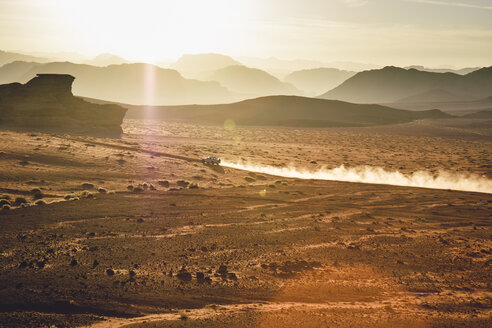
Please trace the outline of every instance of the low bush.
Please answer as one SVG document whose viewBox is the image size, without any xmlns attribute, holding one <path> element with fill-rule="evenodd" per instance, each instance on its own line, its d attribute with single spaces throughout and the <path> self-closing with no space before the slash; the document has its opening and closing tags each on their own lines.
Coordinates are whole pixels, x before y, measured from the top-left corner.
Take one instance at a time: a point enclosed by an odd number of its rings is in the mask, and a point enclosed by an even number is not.
<svg viewBox="0 0 492 328">
<path fill-rule="evenodd" d="M 184 188 L 188 187 L 189 184 L 191 184 L 187 181 L 183 180 L 178 180 L 177 183 L 177 185 Z"/>
<path fill-rule="evenodd" d="M 85 190 L 81 193 L 80 197 L 82 198 L 86 198 L 90 199 L 94 198 L 94 194 L 93 194 L 90 192 L 86 190 Z"/>
<path fill-rule="evenodd" d="M 80 186 L 84 189 L 94 189 L 95 185 L 94 187 L 94 184 L 90 183 L 84 183 Z"/>
<path fill-rule="evenodd" d="M 40 199 L 44 197 L 43 193 L 42 192 L 39 188 L 35 188 L 30 191 L 30 192 L 34 199 Z"/>
<path fill-rule="evenodd" d="M 166 187 L 164 188 L 169 188 L 170 184 L 169 181 L 165 180 L 161 180 L 157 182 L 159 186 Z"/>
<path fill-rule="evenodd" d="M 20 206 L 22 204 L 26 204 L 28 203 L 26 199 L 23 197 L 16 197 L 16 199 L 14 201 L 14 206 Z"/>
<path fill-rule="evenodd" d="M 247 176 L 244 178 L 247 182 L 252 183 L 256 181 L 255 179 L 249 176 Z"/>
</svg>

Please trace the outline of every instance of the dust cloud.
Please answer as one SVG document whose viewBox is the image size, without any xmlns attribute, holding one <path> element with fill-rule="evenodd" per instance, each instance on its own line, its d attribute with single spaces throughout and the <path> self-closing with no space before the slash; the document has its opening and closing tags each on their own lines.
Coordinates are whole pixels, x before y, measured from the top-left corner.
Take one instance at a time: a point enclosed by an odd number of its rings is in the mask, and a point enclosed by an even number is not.
<svg viewBox="0 0 492 328">
<path fill-rule="evenodd" d="M 254 172 L 290 178 L 342 181 L 364 183 L 381 184 L 439 189 L 444 189 L 488 193 L 492 193 L 492 180 L 482 176 L 471 174 L 452 173 L 445 171 L 440 171 L 435 175 L 425 171 L 418 171 L 411 174 L 404 174 L 398 171 L 388 171 L 381 167 L 362 166 L 354 167 L 345 167 L 344 165 L 334 168 L 329 168 L 323 167 L 314 171 L 292 167 L 279 167 L 251 164 L 253 163 L 235 163 L 223 161 L 222 166 Z"/>
</svg>

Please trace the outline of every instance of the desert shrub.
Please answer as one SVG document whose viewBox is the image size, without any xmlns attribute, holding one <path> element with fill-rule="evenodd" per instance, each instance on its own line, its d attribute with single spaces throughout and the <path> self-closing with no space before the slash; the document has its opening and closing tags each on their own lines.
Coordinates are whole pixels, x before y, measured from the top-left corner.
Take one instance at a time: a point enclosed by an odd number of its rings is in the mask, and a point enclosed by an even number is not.
<svg viewBox="0 0 492 328">
<path fill-rule="evenodd" d="M 98 192 L 101 193 L 106 194 L 108 191 L 104 188 L 100 187 L 99 189 L 98 187 Z"/>
<path fill-rule="evenodd" d="M 0 195 L 0 199 L 8 200 L 12 200 L 11 199 L 10 195 L 4 194 L 2 195 Z"/>
<path fill-rule="evenodd" d="M 80 197 L 82 198 L 86 198 L 90 199 L 94 198 L 94 194 L 93 194 L 90 192 L 86 190 L 85 190 L 82 192 Z"/>
<path fill-rule="evenodd" d="M 30 192 L 33 196 L 34 199 L 40 199 L 44 197 L 43 193 L 42 192 L 39 188 L 35 188 L 30 191 Z"/>
<path fill-rule="evenodd" d="M 164 188 L 169 188 L 170 184 L 169 181 L 165 180 L 161 180 L 157 182 L 159 186 L 166 187 Z"/>
<path fill-rule="evenodd" d="M 144 191 L 143 187 L 139 186 L 137 186 L 133 188 L 132 191 L 135 192 L 140 192 Z"/>
<path fill-rule="evenodd" d="M 10 206 L 11 204 L 9 200 L 4 199 L 0 199 L 0 207 L 2 207 L 4 205 L 8 205 Z"/>
<path fill-rule="evenodd" d="M 127 188 L 129 191 L 133 191 L 134 188 L 133 185 L 128 185 Z"/>
<path fill-rule="evenodd" d="M 256 176 L 257 180 L 266 180 L 268 179 L 264 176 L 262 175 L 258 175 Z"/>
<path fill-rule="evenodd" d="M 7 204 L 4 204 L 2 207 L 2 211 L 9 211 L 11 208 L 11 206 Z"/>
<path fill-rule="evenodd" d="M 247 182 L 252 183 L 256 181 L 255 179 L 249 176 L 247 176 L 244 178 Z"/>
<path fill-rule="evenodd" d="M 188 188 L 191 189 L 198 189 L 199 188 L 197 183 L 191 183 Z"/>
<path fill-rule="evenodd" d="M 149 188 L 151 189 L 149 190 L 155 191 L 156 189 L 154 185 L 150 184 Z"/>
<path fill-rule="evenodd" d="M 271 188 L 275 188 L 277 187 L 273 184 L 271 184 L 267 187 Z"/>
<path fill-rule="evenodd" d="M 177 183 L 178 186 L 186 188 L 190 183 L 188 181 L 182 180 L 178 180 Z"/>
<path fill-rule="evenodd" d="M 75 195 L 68 194 L 64 196 L 65 201 L 66 200 L 69 200 L 73 198 L 74 196 Z"/>
<path fill-rule="evenodd" d="M 94 184 L 90 183 L 84 183 L 80 186 L 84 189 L 94 189 Z"/>
<path fill-rule="evenodd" d="M 14 206 L 20 206 L 22 204 L 26 204 L 28 203 L 26 199 L 23 197 L 16 197 L 15 201 L 14 202 Z"/>
<path fill-rule="evenodd" d="M 40 199 L 36 201 L 35 204 L 36 205 L 45 205 L 47 204 L 44 200 Z"/>
</svg>

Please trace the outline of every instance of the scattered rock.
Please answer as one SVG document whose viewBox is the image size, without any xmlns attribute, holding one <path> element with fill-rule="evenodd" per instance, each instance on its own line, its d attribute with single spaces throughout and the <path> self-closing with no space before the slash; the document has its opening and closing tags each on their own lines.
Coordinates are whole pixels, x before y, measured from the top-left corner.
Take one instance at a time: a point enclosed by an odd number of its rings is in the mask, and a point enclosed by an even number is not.
<svg viewBox="0 0 492 328">
<path fill-rule="evenodd" d="M 192 280 L 192 275 L 183 267 L 178 273 L 176 276 L 179 280 L 186 282 L 188 282 Z"/>
</svg>

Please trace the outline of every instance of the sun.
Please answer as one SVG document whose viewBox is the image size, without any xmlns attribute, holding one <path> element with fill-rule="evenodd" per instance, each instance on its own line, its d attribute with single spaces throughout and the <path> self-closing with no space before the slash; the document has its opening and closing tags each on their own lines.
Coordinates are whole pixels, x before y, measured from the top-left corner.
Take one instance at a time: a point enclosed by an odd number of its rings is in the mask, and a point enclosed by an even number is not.
<svg viewBox="0 0 492 328">
<path fill-rule="evenodd" d="M 240 35 L 251 7 L 246 0 L 233 1 L 223 0 L 192 0 L 170 1 L 145 0 L 139 1 L 93 0 L 73 1 L 54 2 L 53 12 L 67 32 L 87 49 L 91 49 L 95 52 L 113 52 L 123 56 L 149 61 L 185 53 L 216 52 L 233 47 L 240 42 Z"/>
</svg>

